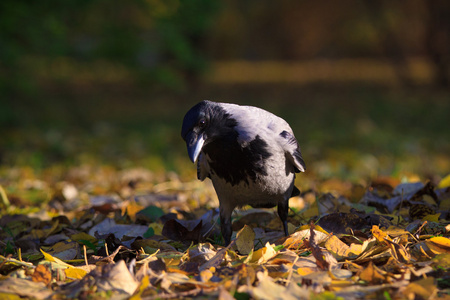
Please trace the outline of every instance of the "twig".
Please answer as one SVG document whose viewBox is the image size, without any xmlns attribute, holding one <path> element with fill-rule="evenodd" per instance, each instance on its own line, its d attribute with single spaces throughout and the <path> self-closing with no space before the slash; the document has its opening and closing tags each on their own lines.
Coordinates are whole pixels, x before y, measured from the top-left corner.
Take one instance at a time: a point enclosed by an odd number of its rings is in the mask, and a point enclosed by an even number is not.
<svg viewBox="0 0 450 300">
<path fill-rule="evenodd" d="M 425 221 L 423 223 L 414 234 L 416 237 L 417 235 L 417 239 L 419 238 L 418 236 L 419 232 L 423 229 L 422 228 L 429 222 Z"/>
<path fill-rule="evenodd" d="M 86 245 L 83 245 L 84 257 L 86 266 L 88 266 L 87 253 L 86 249 Z"/>
</svg>

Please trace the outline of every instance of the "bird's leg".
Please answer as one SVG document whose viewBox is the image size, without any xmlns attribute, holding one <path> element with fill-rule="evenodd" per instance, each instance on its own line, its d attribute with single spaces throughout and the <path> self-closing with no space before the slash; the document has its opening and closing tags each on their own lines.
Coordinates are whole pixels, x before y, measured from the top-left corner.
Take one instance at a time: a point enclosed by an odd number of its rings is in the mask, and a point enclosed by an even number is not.
<svg viewBox="0 0 450 300">
<path fill-rule="evenodd" d="M 225 242 L 225 246 L 227 246 L 230 244 L 231 240 L 232 231 L 231 220 L 231 213 L 229 213 L 221 209 L 220 212 L 221 232 Z"/>
<path fill-rule="evenodd" d="M 287 236 L 289 235 L 288 230 L 287 220 L 289 208 L 289 199 L 286 199 L 281 202 L 278 203 L 278 207 L 277 208 L 278 214 L 283 224 L 283 225 L 285 236 Z"/>
</svg>

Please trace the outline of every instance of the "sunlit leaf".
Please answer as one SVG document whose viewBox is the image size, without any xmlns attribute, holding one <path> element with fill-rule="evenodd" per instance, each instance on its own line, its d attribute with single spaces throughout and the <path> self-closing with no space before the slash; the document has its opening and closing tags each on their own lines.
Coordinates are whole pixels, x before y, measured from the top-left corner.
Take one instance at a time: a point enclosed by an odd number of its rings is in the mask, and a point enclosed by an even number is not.
<svg viewBox="0 0 450 300">
<path fill-rule="evenodd" d="M 450 250 L 450 238 L 442 237 L 433 237 L 429 239 L 429 241 L 437 245 L 442 247 L 449 248 L 449 252 Z"/>
<path fill-rule="evenodd" d="M 443 178 L 442 178 L 437 187 L 440 188 L 445 188 L 450 187 L 450 174 L 448 174 L 448 175 Z"/>
<path fill-rule="evenodd" d="M 236 238 L 236 245 L 239 252 L 244 255 L 249 254 L 253 249 L 254 245 L 255 233 L 251 227 L 246 225 L 237 233 Z"/>
</svg>

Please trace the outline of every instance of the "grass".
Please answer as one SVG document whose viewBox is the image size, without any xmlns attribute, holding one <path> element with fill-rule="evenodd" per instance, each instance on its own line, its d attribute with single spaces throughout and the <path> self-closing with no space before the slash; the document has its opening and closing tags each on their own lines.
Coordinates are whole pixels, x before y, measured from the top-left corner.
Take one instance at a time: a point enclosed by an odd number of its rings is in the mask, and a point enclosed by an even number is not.
<svg viewBox="0 0 450 300">
<path fill-rule="evenodd" d="M 167 93 L 150 88 L 132 86 L 128 84 L 98 85 L 76 85 L 65 84 L 47 87 L 43 93 L 8 102 L 10 113 L 14 115 L 12 125 L 1 129 L 1 158 L 3 167 L 28 166 L 37 170 L 56 164 L 71 166 L 83 164 L 109 164 L 119 168 L 141 166 L 157 172 L 174 171 L 191 177 L 194 168 L 187 158 L 180 131 L 183 114 L 194 104 L 203 99 L 253 105 L 264 108 L 286 119 L 291 125 L 300 143 L 309 173 L 324 178 L 335 176 L 354 180 L 371 178 L 381 175 L 401 176 L 405 174 L 414 173 L 426 178 L 446 175 L 450 169 L 450 133 L 448 129 L 449 95 L 447 91 L 438 91 L 425 88 L 403 89 L 393 86 L 352 82 L 317 83 L 301 84 L 294 82 L 224 82 L 213 78 L 196 90 Z"/>
</svg>

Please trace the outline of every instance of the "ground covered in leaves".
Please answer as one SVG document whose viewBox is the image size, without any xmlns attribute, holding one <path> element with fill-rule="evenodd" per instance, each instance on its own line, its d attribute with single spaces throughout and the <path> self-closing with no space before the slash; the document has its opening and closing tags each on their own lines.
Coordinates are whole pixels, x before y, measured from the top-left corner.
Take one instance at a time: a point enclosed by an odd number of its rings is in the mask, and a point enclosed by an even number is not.
<svg viewBox="0 0 450 300">
<path fill-rule="evenodd" d="M 357 298 L 398 299 L 425 299 L 450 296 L 450 176 L 428 181 L 412 176 L 401 181 L 391 177 L 379 177 L 367 182 L 349 182 L 336 179 L 318 180 L 304 176 L 298 179 L 303 194 L 290 200 L 289 236 L 284 238 L 275 210 L 244 208 L 233 215 L 233 243 L 223 248 L 218 222 L 217 199 L 210 183 L 182 180 L 175 174 L 156 175 L 144 168 L 118 170 L 108 167 L 82 166 L 68 170 L 50 168 L 37 175 L 30 168 L 3 169 L 0 184 L 1 211 L 0 226 L 0 299 L 34 298 L 39 299 L 79 298 L 84 299 L 158 299 L 174 298 L 269 299 L 352 299 Z"/>
</svg>

